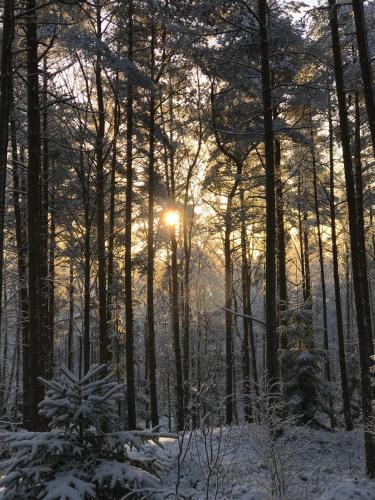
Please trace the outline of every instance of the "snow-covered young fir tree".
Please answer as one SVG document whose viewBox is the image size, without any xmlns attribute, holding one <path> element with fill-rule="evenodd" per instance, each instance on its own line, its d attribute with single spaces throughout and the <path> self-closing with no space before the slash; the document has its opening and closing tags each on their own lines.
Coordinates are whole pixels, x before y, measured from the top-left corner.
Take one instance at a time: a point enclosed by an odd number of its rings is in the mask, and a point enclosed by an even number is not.
<svg viewBox="0 0 375 500">
<path fill-rule="evenodd" d="M 0 500 L 23 499 L 65 500 L 138 498 L 159 498 L 161 491 L 158 475 L 166 468 L 165 464 L 152 458 L 146 458 L 137 454 L 148 441 L 157 442 L 159 435 L 151 431 L 114 431 L 115 423 L 119 424 L 116 403 L 123 398 L 123 387 L 115 381 L 105 365 L 93 365 L 85 376 L 79 379 L 65 367 L 61 368 L 60 378 L 51 381 L 41 380 L 47 389 L 46 397 L 39 406 L 40 414 L 49 421 L 49 432 L 10 432 L 2 435 L 6 449 L 6 458 L 0 462 L 0 468 L 3 475 L 0 481 Z"/>
</svg>

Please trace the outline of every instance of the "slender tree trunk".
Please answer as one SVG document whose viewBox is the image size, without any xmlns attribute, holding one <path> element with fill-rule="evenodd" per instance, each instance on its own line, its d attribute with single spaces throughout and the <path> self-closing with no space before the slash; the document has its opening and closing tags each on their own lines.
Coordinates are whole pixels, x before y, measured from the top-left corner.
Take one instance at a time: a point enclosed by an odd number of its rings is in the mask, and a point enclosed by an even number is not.
<svg viewBox="0 0 375 500">
<path fill-rule="evenodd" d="M 14 36 L 14 0 L 4 0 L 3 7 L 3 24 L 2 37 L 0 79 L 0 122 L 0 340 L 1 337 L 2 291 L 3 269 L 4 222 L 6 179 L 7 156 L 8 146 L 9 124 L 9 118 L 12 100 L 12 62 L 13 56 L 12 51 L 12 47 Z"/>
<path fill-rule="evenodd" d="M 89 174 L 87 174 L 85 181 L 83 196 L 84 200 L 84 225 L 85 229 L 84 236 L 84 295 L 83 328 L 83 370 L 85 374 L 88 372 L 90 365 L 90 306 L 91 268 L 91 221 L 90 210 L 89 187 Z M 82 172 L 84 167 L 83 162 L 83 154 L 81 150 L 80 157 Z"/>
<path fill-rule="evenodd" d="M 226 424 L 231 425 L 233 421 L 233 320 L 231 311 L 232 309 L 232 293 L 231 252 L 231 234 L 232 230 L 231 217 L 231 205 L 228 199 L 225 221 L 224 248 L 225 282 L 225 334 L 226 356 Z"/>
<path fill-rule="evenodd" d="M 283 325 L 283 316 L 288 307 L 287 277 L 286 270 L 286 254 L 285 231 L 284 222 L 283 189 L 281 173 L 281 147 L 279 139 L 275 139 L 275 162 L 276 184 L 276 208 L 277 230 L 277 257 L 278 271 L 277 275 L 278 279 L 278 298 L 279 306 L 278 310 L 279 324 Z M 288 340 L 285 334 L 280 337 L 280 347 L 287 350 Z"/>
<path fill-rule="evenodd" d="M 30 422 L 30 401 L 28 396 L 30 393 L 30 344 L 28 322 L 28 301 L 27 278 L 27 236 L 25 232 L 25 219 L 21 205 L 20 197 L 21 185 L 18 165 L 19 159 L 17 145 L 16 125 L 13 118 L 10 122 L 11 128 L 11 134 L 13 186 L 13 204 L 15 219 L 16 247 L 17 247 L 17 264 L 19 288 L 19 297 L 21 324 L 21 340 L 22 344 L 23 376 L 23 421 L 24 427 L 28 426 Z M 22 164 L 24 159 L 22 154 L 21 162 Z"/>
<path fill-rule="evenodd" d="M 106 301 L 107 297 L 106 284 L 106 262 L 105 239 L 104 197 L 104 149 L 105 127 L 105 115 L 102 76 L 102 57 L 99 49 L 96 55 L 95 80 L 96 84 L 97 104 L 96 137 L 95 151 L 96 157 L 96 205 L 97 227 L 97 245 L 98 279 L 99 311 L 99 353 L 100 363 L 106 364 L 110 361 L 109 341 L 107 331 L 107 306 Z M 102 8 L 100 0 L 95 4 L 96 12 L 96 37 L 99 43 L 102 41 Z"/>
<path fill-rule="evenodd" d="M 134 365 L 134 338 L 132 284 L 132 205 L 133 183 L 133 87 L 131 81 L 128 81 L 127 90 L 127 106 L 126 157 L 126 195 L 125 218 L 125 311 L 126 336 L 126 364 L 127 386 L 128 429 L 136 429 L 136 403 Z M 128 57 L 131 62 L 133 59 L 133 1 L 129 0 L 128 5 Z"/>
<path fill-rule="evenodd" d="M 155 177 L 155 114 L 156 110 L 155 95 L 153 91 L 150 96 L 150 105 L 149 112 L 150 116 L 149 137 L 148 187 L 148 222 L 147 245 L 148 258 L 147 271 L 147 316 L 148 338 L 149 383 L 151 414 L 152 427 L 159 425 L 158 402 L 157 393 L 156 370 L 155 324 L 154 311 L 154 262 L 155 258 L 154 241 L 154 199 Z M 155 77 L 155 53 L 156 31 L 155 25 L 152 23 L 151 32 L 151 39 L 150 56 L 151 72 L 150 76 L 153 81 Z"/>
<path fill-rule="evenodd" d="M 48 274 L 48 237 L 49 197 L 49 150 L 48 133 L 47 96 L 48 88 L 47 59 L 46 54 L 43 59 L 43 86 L 41 99 L 41 103 L 43 107 L 42 120 L 42 162 L 41 185 L 41 194 L 42 198 L 41 205 L 41 301 L 41 322 L 44 353 L 43 357 L 45 361 L 45 373 L 48 378 L 52 378 L 53 372 L 53 354 L 52 347 L 49 342 L 48 333 L 48 291 L 49 287 Z"/>
<path fill-rule="evenodd" d="M 332 256 L 335 296 L 337 330 L 339 353 L 341 384 L 345 424 L 347 430 L 352 430 L 353 426 L 351 414 L 351 406 L 348 382 L 346 358 L 341 298 L 338 259 L 338 253 L 336 231 L 335 189 L 334 175 L 333 138 L 333 132 L 331 110 L 331 104 L 329 103 L 328 113 L 329 131 L 329 153 L 330 175 L 330 210 L 331 226 L 332 248 Z"/>
<path fill-rule="evenodd" d="M 183 341 L 183 365 L 184 403 L 185 413 L 187 412 L 190 396 L 190 365 L 191 361 L 190 348 L 190 271 L 191 249 L 191 242 L 193 219 L 193 213 L 190 218 L 188 211 L 188 186 L 186 186 L 184 205 L 183 228 L 184 261 L 184 274 L 183 278 L 184 298 L 184 320 L 183 324 L 184 328 Z"/>
<path fill-rule="evenodd" d="M 50 229 L 48 261 L 48 329 L 47 333 L 48 339 L 48 345 L 50 346 L 51 358 L 51 374 L 53 374 L 54 362 L 54 335 L 55 307 L 55 264 L 56 242 L 56 218 L 55 195 L 55 190 L 53 186 L 51 186 L 50 193 Z"/>
<path fill-rule="evenodd" d="M 306 288 L 305 267 L 305 253 L 304 249 L 303 228 L 302 220 L 301 203 L 301 177 L 299 174 L 298 185 L 298 202 L 297 206 L 298 212 L 298 231 L 300 256 L 301 274 L 302 289 L 303 301 L 306 302 L 307 298 Z"/>
<path fill-rule="evenodd" d="M 241 281 L 242 295 L 243 323 L 242 357 L 243 381 L 244 405 L 245 421 L 252 422 L 251 384 L 250 386 L 250 351 L 249 347 L 250 325 L 250 318 L 245 316 L 250 316 L 249 309 L 249 289 L 250 279 L 248 262 L 247 257 L 247 239 L 245 217 L 246 217 L 244 199 L 244 193 L 242 188 L 240 191 L 241 213 Z"/>
<path fill-rule="evenodd" d="M 374 84 L 371 65 L 371 60 L 369 52 L 367 36 L 367 30 L 363 2 L 363 0 L 352 0 L 353 11 L 356 31 L 357 47 L 361 70 L 364 93 L 366 108 L 372 143 L 373 151 L 375 155 L 375 107 Z"/>
<path fill-rule="evenodd" d="M 115 232 L 115 205 L 116 183 L 117 155 L 117 139 L 119 131 L 120 113 L 120 109 L 117 95 L 115 95 L 114 109 L 113 113 L 114 117 L 114 126 L 112 150 L 111 172 L 110 179 L 110 196 L 109 219 L 108 251 L 107 302 L 107 327 L 110 331 L 110 338 L 114 333 L 115 327 L 113 315 L 115 291 L 115 282 L 114 252 Z M 115 83 L 115 92 L 117 92 L 118 82 L 118 74 L 117 72 Z"/>
<path fill-rule="evenodd" d="M 28 252 L 29 314 L 30 356 L 30 392 L 23 397 L 30 397 L 30 420 L 27 424 L 27 428 L 34 431 L 41 430 L 43 424 L 38 412 L 38 404 L 43 398 L 43 389 L 37 377 L 44 376 L 44 368 L 45 364 L 43 358 L 44 349 L 42 332 L 41 313 L 41 198 L 41 136 L 40 115 L 38 49 L 38 20 L 35 0 L 27 0 L 26 5 L 27 80 L 28 158 Z"/>
<path fill-rule="evenodd" d="M 257 363 L 256 350 L 255 335 L 253 322 L 250 318 L 249 325 L 249 336 L 251 351 L 251 366 L 255 392 L 258 396 L 259 392 L 258 374 Z M 252 266 L 251 261 L 251 255 L 249 253 L 247 263 L 248 261 L 248 298 L 247 300 L 249 316 L 252 317 L 252 310 L 251 287 Z"/>
<path fill-rule="evenodd" d="M 329 11 L 335 74 L 337 96 L 340 120 L 341 141 L 343 153 L 347 200 L 348 205 L 350 238 L 352 262 L 353 281 L 355 296 L 357 328 L 358 332 L 361 370 L 361 385 L 363 418 L 365 426 L 369 425 L 373 416 L 371 385 L 369 373 L 370 356 L 373 352 L 372 343 L 372 329 L 367 277 L 366 260 L 366 249 L 363 243 L 358 225 L 359 216 L 364 215 L 358 213 L 358 209 L 353 176 L 353 168 L 350 141 L 350 134 L 345 91 L 337 14 L 337 8 L 335 0 L 329 0 Z M 365 427 L 364 435 L 365 441 L 366 471 L 369 477 L 375 477 L 375 439 Z"/>
<path fill-rule="evenodd" d="M 68 334 L 67 337 L 67 365 L 68 369 L 72 371 L 74 367 L 73 366 L 73 344 L 74 322 L 74 276 L 73 259 L 74 258 L 70 257 L 69 268 L 69 285 L 68 287 L 69 305 Z"/>
<path fill-rule="evenodd" d="M 314 140 L 312 129 L 311 130 L 311 150 L 312 158 L 313 176 L 314 198 L 317 231 L 319 255 L 320 276 L 321 280 L 322 300 L 323 326 L 323 343 L 327 358 L 324 367 L 326 381 L 328 382 L 329 388 L 329 392 L 328 396 L 329 402 L 331 427 L 333 428 L 336 424 L 334 414 L 333 401 L 331 389 L 331 365 L 329 355 L 330 355 L 328 331 L 327 304 L 326 282 L 325 275 L 324 252 L 321 229 L 318 194 L 318 180 L 316 168 L 316 164 Z"/>
<path fill-rule="evenodd" d="M 170 230 L 171 250 L 171 271 L 172 275 L 171 278 L 172 312 L 172 323 L 174 344 L 176 371 L 176 382 L 177 404 L 177 430 L 179 431 L 183 430 L 184 426 L 183 388 L 183 382 L 182 361 L 180 341 L 179 318 L 179 303 L 178 280 L 177 244 L 176 234 L 176 230 L 175 226 L 171 226 Z"/>
<path fill-rule="evenodd" d="M 263 106 L 264 128 L 265 164 L 266 172 L 266 184 L 265 188 L 266 192 L 266 365 L 268 384 L 272 387 L 278 380 L 278 342 L 276 328 L 276 318 L 277 314 L 276 305 L 276 265 L 275 252 L 276 248 L 275 185 L 274 140 L 272 109 L 271 82 L 270 75 L 267 18 L 267 14 L 268 8 L 266 0 L 258 0 L 258 9 L 261 65 L 262 93 Z"/>
</svg>

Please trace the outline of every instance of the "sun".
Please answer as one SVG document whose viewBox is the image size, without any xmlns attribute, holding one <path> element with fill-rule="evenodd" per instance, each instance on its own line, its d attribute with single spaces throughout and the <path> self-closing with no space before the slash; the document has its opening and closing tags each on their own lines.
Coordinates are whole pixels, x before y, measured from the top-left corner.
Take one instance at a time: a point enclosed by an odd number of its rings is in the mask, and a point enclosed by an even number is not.
<svg viewBox="0 0 375 500">
<path fill-rule="evenodd" d="M 169 226 L 175 226 L 178 224 L 179 220 L 179 213 L 175 210 L 169 210 L 165 212 L 164 217 L 165 224 Z"/>
</svg>

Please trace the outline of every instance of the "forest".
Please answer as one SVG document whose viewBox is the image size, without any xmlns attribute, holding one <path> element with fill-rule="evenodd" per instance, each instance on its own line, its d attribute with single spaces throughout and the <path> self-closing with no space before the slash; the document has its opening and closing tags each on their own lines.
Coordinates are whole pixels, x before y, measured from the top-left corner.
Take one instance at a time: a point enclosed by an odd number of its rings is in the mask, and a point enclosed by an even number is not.
<svg viewBox="0 0 375 500">
<path fill-rule="evenodd" d="M 375 500 L 375 2 L 371 0 L 166 0 L 0 0 L 0 500 L 176 499 L 239 500 Z"/>
</svg>

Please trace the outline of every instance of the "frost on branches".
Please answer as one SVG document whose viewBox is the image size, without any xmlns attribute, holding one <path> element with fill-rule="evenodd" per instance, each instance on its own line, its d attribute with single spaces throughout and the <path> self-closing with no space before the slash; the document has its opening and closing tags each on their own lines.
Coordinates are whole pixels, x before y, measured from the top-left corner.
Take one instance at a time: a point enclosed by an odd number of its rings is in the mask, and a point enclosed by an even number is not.
<svg viewBox="0 0 375 500">
<path fill-rule="evenodd" d="M 73 500 L 98 498 L 103 499 L 140 498 L 159 498 L 162 493 L 158 475 L 167 467 L 162 462 L 140 456 L 139 452 L 148 441 L 157 442 L 159 434 L 151 431 L 114 431 L 115 425 L 119 424 L 116 409 L 116 403 L 123 398 L 123 387 L 113 380 L 105 365 L 94 365 L 84 377 L 79 379 L 64 366 L 61 370 L 61 374 L 58 380 L 40 380 L 47 387 L 47 395 L 40 405 L 40 414 L 50 421 L 50 432 L 10 432 L 2 435 L 9 458 L 1 461 L 0 466 L 3 476 L 0 480 L 0 499 L 7 500 L 26 498 L 50 500 L 60 499 Z"/>
</svg>

